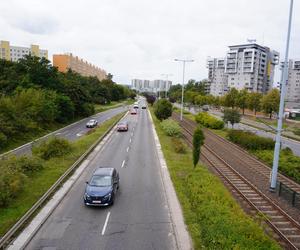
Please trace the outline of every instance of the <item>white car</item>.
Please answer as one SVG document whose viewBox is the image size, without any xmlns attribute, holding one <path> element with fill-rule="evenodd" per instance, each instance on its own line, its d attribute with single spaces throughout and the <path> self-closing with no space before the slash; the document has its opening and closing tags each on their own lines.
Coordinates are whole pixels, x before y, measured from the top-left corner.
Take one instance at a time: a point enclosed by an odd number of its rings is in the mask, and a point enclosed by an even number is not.
<svg viewBox="0 0 300 250">
<path fill-rule="evenodd" d="M 87 128 L 92 128 L 97 126 L 98 124 L 97 120 L 92 119 L 92 120 L 89 121 L 86 125 Z"/>
</svg>

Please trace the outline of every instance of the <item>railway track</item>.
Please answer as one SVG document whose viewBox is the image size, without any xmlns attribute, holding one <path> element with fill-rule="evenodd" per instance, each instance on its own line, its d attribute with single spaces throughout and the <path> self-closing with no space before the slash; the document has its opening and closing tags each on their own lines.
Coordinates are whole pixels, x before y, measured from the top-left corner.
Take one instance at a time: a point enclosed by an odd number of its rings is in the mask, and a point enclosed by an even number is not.
<svg viewBox="0 0 300 250">
<path fill-rule="evenodd" d="M 230 163 L 218 154 L 215 151 L 211 146 L 205 143 L 202 149 L 201 155 L 216 171 L 230 186 L 251 208 L 253 210 L 261 215 L 269 226 L 277 234 L 280 239 L 280 241 L 286 249 L 300 249 L 300 225 L 283 210 L 264 194 L 260 191 L 244 177 L 232 167 Z M 192 146 L 193 132 L 195 128 L 195 125 L 185 119 L 180 123 L 183 129 L 183 135 L 189 146 Z M 179 117 L 176 113 L 173 117 L 175 120 L 179 121 Z M 245 161 L 249 161 L 248 157 Z M 247 153 L 243 152 L 241 153 L 245 154 Z M 260 161 L 254 159 L 258 162 Z"/>
</svg>

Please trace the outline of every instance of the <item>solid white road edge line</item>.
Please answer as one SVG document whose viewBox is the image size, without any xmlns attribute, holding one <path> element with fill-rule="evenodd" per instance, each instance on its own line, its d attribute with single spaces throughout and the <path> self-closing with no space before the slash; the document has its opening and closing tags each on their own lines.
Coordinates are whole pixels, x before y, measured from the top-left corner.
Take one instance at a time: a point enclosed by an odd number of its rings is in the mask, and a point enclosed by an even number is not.
<svg viewBox="0 0 300 250">
<path fill-rule="evenodd" d="M 105 222 L 102 230 L 101 234 L 104 235 L 108 222 L 110 216 L 110 212 L 107 213 L 109 214 L 107 214 Z"/>
<path fill-rule="evenodd" d="M 19 235 L 8 247 L 7 249 L 11 250 L 15 250 L 24 249 L 25 247 L 44 223 L 51 214 L 59 204 L 63 198 L 68 192 L 90 162 L 92 159 L 86 159 L 76 170 L 74 173 L 53 196 L 40 211 L 33 219 L 30 223 Z M 111 136 L 113 131 L 116 129 L 116 125 L 103 139 L 98 145 L 102 144 L 102 150 L 104 145 L 105 147 L 107 141 Z M 121 119 L 122 119 L 128 115 L 127 111 Z M 88 158 L 90 157 L 94 158 L 92 154 Z M 101 142 L 106 141 L 103 143 Z"/>
<path fill-rule="evenodd" d="M 177 243 L 178 249 L 183 250 L 189 250 L 193 249 L 191 239 L 184 221 L 182 210 L 172 182 L 170 176 L 165 159 L 163 153 L 161 149 L 161 145 L 157 134 L 155 128 L 151 114 L 148 109 L 148 113 L 150 117 L 150 121 L 151 125 L 158 158 L 159 158 L 159 162 L 161 166 L 161 170 L 162 180 L 166 195 L 168 205 L 173 226 L 175 232 L 175 236 Z"/>
<path fill-rule="evenodd" d="M 124 159 L 121 166 L 122 169 L 124 167 L 125 161 Z"/>
</svg>

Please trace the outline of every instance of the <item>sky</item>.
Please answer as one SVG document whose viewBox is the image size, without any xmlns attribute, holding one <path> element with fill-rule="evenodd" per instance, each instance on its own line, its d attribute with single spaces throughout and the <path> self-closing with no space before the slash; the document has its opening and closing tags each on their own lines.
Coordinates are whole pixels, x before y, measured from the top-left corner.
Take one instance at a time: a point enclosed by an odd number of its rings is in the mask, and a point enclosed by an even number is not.
<svg viewBox="0 0 300 250">
<path fill-rule="evenodd" d="M 0 29 L 0 40 L 9 40 L 11 45 L 28 47 L 32 44 L 39 44 L 40 48 L 49 50 L 49 59 L 52 60 L 52 54 L 58 54 L 70 52 L 91 63 L 102 68 L 114 76 L 114 81 L 123 84 L 130 84 L 133 78 L 154 80 L 167 78 L 162 74 L 170 74 L 169 79 L 176 83 L 182 83 L 182 63 L 173 61 L 175 58 L 182 59 L 192 59 L 196 61 L 186 64 L 185 80 L 193 79 L 200 80 L 207 78 L 206 61 L 208 57 L 224 57 L 230 45 L 247 43 L 247 39 L 256 39 L 258 44 L 267 46 L 274 50 L 280 52 L 280 59 L 284 60 L 288 22 L 289 4 L 288 0 L 163 0 L 25 0 L 1 0 Z M 300 59 L 300 0 L 294 0 L 294 6 L 290 50 L 290 58 Z M 275 82 L 280 79 L 278 69 L 275 75 Z"/>
</svg>

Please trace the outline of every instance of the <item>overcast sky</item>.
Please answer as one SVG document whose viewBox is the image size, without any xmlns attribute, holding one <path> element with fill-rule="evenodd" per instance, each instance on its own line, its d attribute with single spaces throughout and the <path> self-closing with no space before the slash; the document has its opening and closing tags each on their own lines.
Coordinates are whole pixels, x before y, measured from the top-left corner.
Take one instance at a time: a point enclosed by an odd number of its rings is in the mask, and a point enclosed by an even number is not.
<svg viewBox="0 0 300 250">
<path fill-rule="evenodd" d="M 104 69 L 114 75 L 114 80 L 123 84 L 130 84 L 132 78 L 153 79 L 163 78 L 161 74 L 174 74 L 169 78 L 176 83 L 182 81 L 182 65 L 173 59 L 180 58 L 194 59 L 195 62 L 188 64 L 186 70 L 186 80 L 191 79 L 201 80 L 207 77 L 206 60 L 208 56 L 215 57 L 224 57 L 229 45 L 245 43 L 248 38 L 255 38 L 259 44 L 267 46 L 280 52 L 281 60 L 284 56 L 289 6 L 289 0 L 157 0 L 14 0 L 1 0 L 0 29 L 0 40 L 9 40 L 11 45 L 26 46 L 33 44 L 39 44 L 41 48 L 49 50 L 49 59 L 52 60 L 52 54 L 70 52 Z M 295 0 L 290 52 L 290 58 L 300 58 L 300 0 Z M 280 79 L 277 72 L 276 79 Z"/>
</svg>

